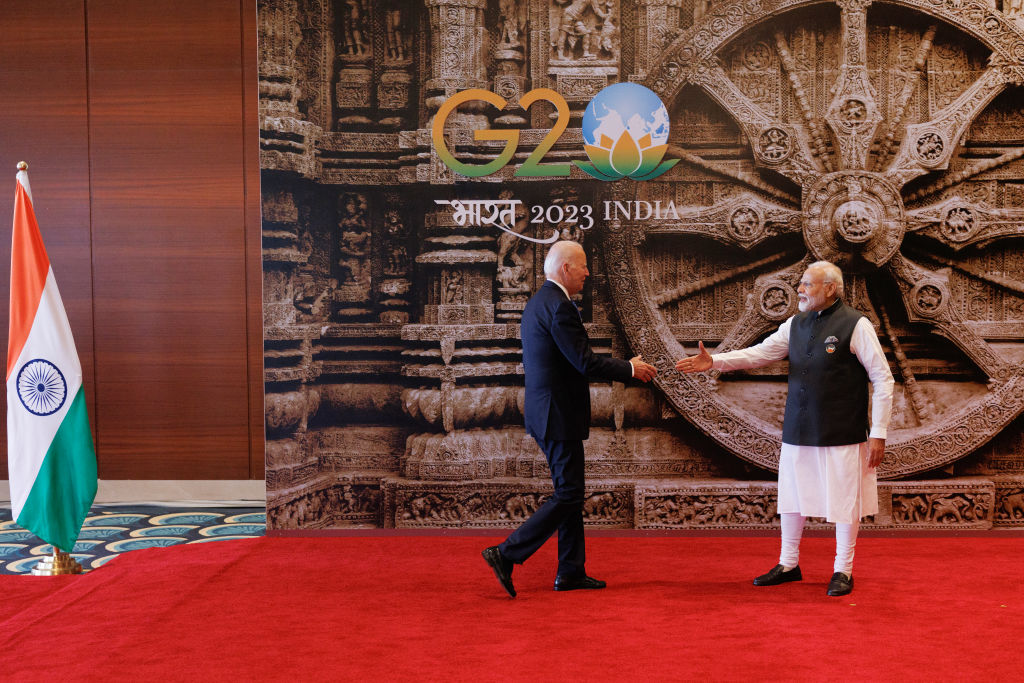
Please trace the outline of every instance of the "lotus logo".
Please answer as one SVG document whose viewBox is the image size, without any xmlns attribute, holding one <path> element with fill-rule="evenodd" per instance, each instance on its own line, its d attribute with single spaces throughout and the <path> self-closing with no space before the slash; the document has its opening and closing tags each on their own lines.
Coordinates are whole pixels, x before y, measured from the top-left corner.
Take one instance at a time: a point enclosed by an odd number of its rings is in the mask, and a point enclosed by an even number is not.
<svg viewBox="0 0 1024 683">
<path fill-rule="evenodd" d="M 608 182 L 626 177 L 640 181 L 656 178 L 672 168 L 680 160 L 674 159 L 661 162 L 666 151 L 669 132 L 669 117 L 665 106 L 654 92 L 639 84 L 624 82 L 606 87 L 593 98 L 584 113 L 582 124 L 585 150 L 591 163 L 576 161 L 576 165 L 592 177 Z"/>
</svg>

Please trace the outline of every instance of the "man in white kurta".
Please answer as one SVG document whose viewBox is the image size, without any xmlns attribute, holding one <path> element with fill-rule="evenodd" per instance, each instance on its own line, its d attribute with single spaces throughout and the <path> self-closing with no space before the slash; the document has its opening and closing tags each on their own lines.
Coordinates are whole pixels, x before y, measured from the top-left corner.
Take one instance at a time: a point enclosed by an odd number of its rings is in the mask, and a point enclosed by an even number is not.
<svg viewBox="0 0 1024 683">
<path fill-rule="evenodd" d="M 894 380 L 873 327 L 868 318 L 842 304 L 842 273 L 834 264 L 821 261 L 808 266 L 798 288 L 800 314 L 787 319 L 776 331 L 756 346 L 711 356 L 700 343 L 700 354 L 676 362 L 677 371 L 696 372 L 715 368 L 723 371 L 759 367 L 790 357 L 790 377 L 779 469 L 778 500 L 783 542 L 778 566 L 753 580 L 756 586 L 771 586 L 802 579 L 798 563 L 799 544 L 806 516 L 822 517 L 836 524 L 836 557 L 827 595 L 847 595 L 853 587 L 852 566 L 859 519 L 878 512 L 876 469 L 883 457 L 893 393 Z M 867 381 L 871 383 L 870 433 L 867 429 Z"/>
</svg>

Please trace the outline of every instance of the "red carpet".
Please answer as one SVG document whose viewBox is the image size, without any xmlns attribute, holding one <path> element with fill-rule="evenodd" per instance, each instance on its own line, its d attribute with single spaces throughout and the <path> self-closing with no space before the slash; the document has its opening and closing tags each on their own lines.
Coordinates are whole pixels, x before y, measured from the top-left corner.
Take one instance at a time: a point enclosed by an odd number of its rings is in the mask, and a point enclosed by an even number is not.
<svg viewBox="0 0 1024 683">
<path fill-rule="evenodd" d="M 491 540 L 483 537 L 392 536 L 384 537 L 263 538 L 134 551 L 83 577 L 0 576 L 0 679 L 5 681 L 78 680 L 457 680 L 894 680 L 911 679 L 999 680 L 1019 678 L 1024 636 L 1024 542 L 1005 538 L 862 538 L 858 544 L 854 594 L 845 598 L 827 598 L 823 592 L 831 572 L 832 540 L 806 537 L 801 558 L 805 581 L 767 589 L 750 586 L 751 577 L 776 563 L 777 540 L 769 538 L 600 537 L 588 539 L 588 571 L 610 583 L 604 591 L 553 592 L 554 541 L 513 574 L 520 597 L 508 599 L 478 553 Z"/>
</svg>

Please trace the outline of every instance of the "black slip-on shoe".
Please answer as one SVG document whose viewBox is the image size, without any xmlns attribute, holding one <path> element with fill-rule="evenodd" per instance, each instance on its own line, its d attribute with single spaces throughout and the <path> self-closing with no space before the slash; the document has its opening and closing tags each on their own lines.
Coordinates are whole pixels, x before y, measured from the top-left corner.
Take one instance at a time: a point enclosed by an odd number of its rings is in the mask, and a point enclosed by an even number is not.
<svg viewBox="0 0 1024 683">
<path fill-rule="evenodd" d="M 504 558 L 501 554 L 497 546 L 493 546 L 483 549 L 482 554 L 483 558 L 493 570 L 495 575 L 504 589 L 510 597 L 515 598 L 516 592 L 512 580 L 512 572 L 513 564 Z"/>
<path fill-rule="evenodd" d="M 853 576 L 848 576 L 842 572 L 835 572 L 831 578 L 827 590 L 827 596 L 841 596 L 849 594 L 852 590 L 853 586 Z"/>
<path fill-rule="evenodd" d="M 759 586 L 772 586 L 794 581 L 798 581 L 802 580 L 802 575 L 798 565 L 787 571 L 780 563 L 768 572 L 755 578 L 752 585 Z"/>
<path fill-rule="evenodd" d="M 606 582 L 584 575 L 580 577 L 556 577 L 554 584 L 554 591 L 564 591 L 582 589 L 602 589 L 606 587 Z"/>
</svg>

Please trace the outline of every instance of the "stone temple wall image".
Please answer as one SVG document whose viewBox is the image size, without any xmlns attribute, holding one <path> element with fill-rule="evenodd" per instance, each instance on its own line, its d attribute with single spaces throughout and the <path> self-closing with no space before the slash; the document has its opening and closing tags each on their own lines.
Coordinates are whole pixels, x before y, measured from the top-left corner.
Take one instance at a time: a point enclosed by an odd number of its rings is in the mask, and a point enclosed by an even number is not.
<svg viewBox="0 0 1024 683">
<path fill-rule="evenodd" d="M 268 526 L 280 530 L 349 527 L 506 527 L 525 519 L 551 491 L 544 458 L 522 427 L 523 384 L 518 322 L 525 300 L 540 286 L 546 246 L 480 221 L 457 221 L 450 201 L 517 202 L 513 232 L 539 241 L 555 233 L 584 243 L 592 273 L 579 303 L 596 349 L 624 358 L 640 353 L 661 371 L 652 385 L 592 384 L 593 428 L 588 442 L 586 522 L 595 527 L 654 529 L 754 529 L 775 527 L 775 479 L 786 385 L 786 363 L 744 373 L 682 376 L 671 365 L 701 340 L 712 349 L 740 348 L 761 339 L 796 310 L 796 285 L 806 264 L 823 257 L 841 264 L 847 277 L 846 301 L 870 316 L 898 384 L 874 527 L 965 529 L 1024 526 L 1024 111 L 1024 34 L 1017 23 L 1021 3 L 962 0 L 260 0 L 259 24 Z M 587 103 L 610 83 L 643 83 L 663 100 L 672 124 L 666 157 L 681 161 L 656 180 L 603 182 L 574 167 L 568 178 L 513 175 L 560 120 L 569 125 L 544 155 L 544 164 L 586 159 L 580 122 Z M 494 174 L 470 180 L 440 160 L 430 132 L 434 115 L 449 97 L 470 87 L 493 91 L 509 103 L 504 109 L 469 101 L 447 117 L 443 140 L 461 162 L 481 164 L 497 157 L 504 143 L 474 138 L 479 129 L 519 130 L 517 156 Z M 565 113 L 543 98 L 523 109 L 519 98 L 537 88 L 553 88 L 568 104 Z M 670 215 L 646 216 L 639 206 L 671 206 Z"/>
</svg>

